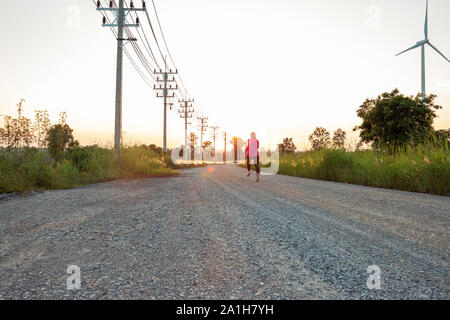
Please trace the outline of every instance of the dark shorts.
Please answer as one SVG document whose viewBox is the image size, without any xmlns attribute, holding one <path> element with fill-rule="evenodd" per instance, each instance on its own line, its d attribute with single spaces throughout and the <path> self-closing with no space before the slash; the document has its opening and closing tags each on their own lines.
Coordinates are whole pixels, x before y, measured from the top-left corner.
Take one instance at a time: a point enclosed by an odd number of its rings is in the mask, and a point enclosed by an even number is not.
<svg viewBox="0 0 450 320">
<path fill-rule="evenodd" d="M 253 163 L 255 166 L 257 174 L 258 173 L 260 173 L 259 159 L 259 155 L 258 157 L 251 157 L 247 156 L 247 168 L 249 172 L 251 169 L 251 164 Z"/>
</svg>

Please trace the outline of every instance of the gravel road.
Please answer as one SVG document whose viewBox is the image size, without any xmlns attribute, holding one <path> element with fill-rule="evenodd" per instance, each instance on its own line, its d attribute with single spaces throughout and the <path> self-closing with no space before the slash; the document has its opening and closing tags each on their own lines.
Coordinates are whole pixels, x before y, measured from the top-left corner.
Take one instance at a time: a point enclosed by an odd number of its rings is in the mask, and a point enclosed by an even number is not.
<svg viewBox="0 0 450 320">
<path fill-rule="evenodd" d="M 0 299 L 449 299 L 449 228 L 450 198 L 282 176 L 264 176 L 259 184 L 244 175 L 246 170 L 230 165 L 184 170 L 179 177 L 107 182 L 70 190 L 50 191 L 27 197 L 14 197 L 0 202 Z M 66 272 L 69 265 L 79 266 L 81 271 L 81 290 L 67 290 L 66 281 L 69 276 Z M 380 267 L 381 290 L 369 290 L 367 286 L 367 268 L 373 265 Z"/>
</svg>

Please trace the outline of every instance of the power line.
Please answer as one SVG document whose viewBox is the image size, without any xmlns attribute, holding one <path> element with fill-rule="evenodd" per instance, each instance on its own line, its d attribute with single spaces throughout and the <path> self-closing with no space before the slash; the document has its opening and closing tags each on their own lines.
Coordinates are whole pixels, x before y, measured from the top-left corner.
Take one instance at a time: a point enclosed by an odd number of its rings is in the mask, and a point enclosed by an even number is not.
<svg viewBox="0 0 450 320">
<path fill-rule="evenodd" d="M 129 7 L 125 0 L 119 0 L 119 5 L 118 7 L 115 0 L 110 1 L 108 9 L 108 1 L 105 0 L 106 4 L 105 8 L 101 8 L 100 1 L 92 0 L 97 6 L 103 17 L 103 26 L 109 27 L 118 42 L 118 53 L 120 45 L 122 51 L 138 74 L 150 88 L 153 83 L 164 82 L 164 88 L 153 85 L 153 88 L 157 90 L 164 90 L 162 95 L 156 97 L 164 97 L 164 149 L 166 149 L 166 116 L 167 106 L 170 106 L 170 110 L 177 113 L 169 99 L 187 100 L 187 90 L 175 64 L 164 35 L 159 17 L 154 0 L 152 0 L 153 9 L 156 17 L 160 33 L 167 53 L 173 66 L 177 70 L 174 72 L 167 68 L 167 56 L 163 53 L 154 28 L 144 1 L 142 3 L 142 8 L 135 9 L 131 2 Z M 161 69 L 150 42 L 143 25 L 139 23 L 139 17 L 136 11 L 144 11 L 155 43 L 163 61 L 164 67 L 164 73 Z M 139 40 L 143 43 L 144 52 L 138 42 L 134 37 L 131 27 L 135 27 Z M 206 127 L 205 124 L 206 117 L 196 117 L 202 123 L 202 137 Z M 127 24 L 127 13 L 133 20 L 133 12 L 136 18 L 136 24 Z M 123 42 L 128 40 L 134 52 L 135 59 Z M 117 91 L 119 87 L 116 82 L 116 117 L 117 115 L 119 94 Z M 204 113 L 198 107 L 191 111 L 192 116 Z M 115 13 L 116 17 L 112 24 L 108 13 Z M 174 82 L 178 85 L 174 88 L 167 86 L 167 82 Z M 160 80 L 157 74 L 163 75 L 164 79 Z M 120 132 L 121 130 L 121 105 L 120 107 Z M 123 39 L 123 32 L 127 35 L 128 39 Z M 184 90 L 182 91 L 178 84 L 178 79 Z M 170 96 L 168 93 L 169 89 L 174 91 Z M 174 75 L 170 81 L 167 76 Z M 154 70 L 159 68 L 159 73 Z M 116 127 L 119 126 L 116 120 Z M 117 129 L 115 136 L 117 138 Z M 115 147 L 117 146 L 115 138 Z M 122 15 L 118 14 L 122 11 Z M 122 22 L 122 29 L 120 26 Z"/>
<path fill-rule="evenodd" d="M 152 0 L 152 2 L 155 13 L 156 19 L 157 17 L 158 24 L 163 40 L 167 53 L 168 54 L 175 69 L 177 69 L 167 45 L 167 42 L 164 35 L 156 8 L 154 1 Z M 154 28 L 147 10 L 145 12 L 154 39 L 162 58 L 164 62 L 164 64 L 168 64 L 167 63 L 165 56 L 162 51 L 157 38 Z M 181 78 L 179 74 L 177 74 L 185 93 L 187 93 L 187 90 L 182 79 Z M 142 26 L 143 33 L 145 38 L 147 39 L 145 32 Z M 177 95 L 177 99 L 181 99 L 181 97 Z M 148 42 L 147 40 L 147 44 L 150 46 Z M 180 92 L 180 93 L 182 97 L 182 93 Z M 187 98 L 187 95 L 184 97 Z"/>
<path fill-rule="evenodd" d="M 177 68 L 175 64 L 171 54 L 168 47 L 167 42 L 163 33 L 159 17 L 154 1 L 155 0 L 152 0 L 152 2 L 155 14 L 163 40 L 168 54 L 170 58 L 174 68 L 178 69 Z M 187 92 L 187 90 L 180 76 L 180 81 L 183 87 L 185 92 Z"/>
<path fill-rule="evenodd" d="M 163 55 L 163 54 L 160 48 L 159 43 L 157 39 L 156 34 L 154 31 L 152 23 L 147 11 L 146 10 L 146 15 L 156 44 L 157 44 L 160 54 Z M 158 68 L 159 69 L 161 69 L 158 64 L 152 50 L 147 37 L 145 33 L 145 31 L 141 25 L 142 32 L 149 48 L 147 51 L 149 52 L 149 53 L 152 57 Z M 143 56 L 142 52 L 138 55 L 142 56 L 140 58 L 141 60 L 145 59 L 146 60 Z M 179 101 L 182 98 L 177 94 L 175 94 Z M 165 66 L 166 64 L 166 58 L 162 56 L 164 61 Z M 173 109 L 171 108 L 169 109 L 175 113 L 177 112 Z M 138 45 L 138 44 L 134 44 L 133 47 L 139 46 Z M 137 28 L 138 34 L 140 36 L 140 32 Z M 144 43 L 144 47 L 147 49 L 147 48 Z M 182 84 L 182 81 L 180 77 L 180 81 Z M 141 41 L 142 41 L 142 37 L 140 37 Z M 135 12 L 136 16 L 137 18 L 137 12 L 136 14 Z M 161 31 L 161 35 L 162 33 L 162 29 Z M 151 72 L 151 68 L 149 71 Z M 146 8 L 145 4 L 144 7 Z M 137 50 L 136 47 L 135 50 Z M 145 64 L 144 61 L 143 64 Z M 179 89 L 180 88 L 176 89 L 179 90 Z M 173 64 L 173 59 L 172 62 Z"/>
<path fill-rule="evenodd" d="M 144 36 L 145 40 L 145 43 L 139 31 L 139 28 L 136 29 L 137 32 L 139 37 L 144 44 L 144 47 L 147 51 L 151 57 L 157 68 L 159 69 L 160 67 L 154 54 L 151 48 L 151 46 L 145 33 L 142 24 L 140 27 Z M 138 16 L 136 12 L 135 13 L 137 19 L 138 17 Z M 145 2 L 143 2 L 144 7 L 146 7 L 145 4 Z M 145 44 L 146 42 L 147 46 Z"/>
<path fill-rule="evenodd" d="M 164 54 L 162 52 L 160 48 L 159 43 L 158 41 L 152 25 L 151 20 L 150 18 L 147 10 L 145 10 L 146 16 L 148 21 L 154 38 L 163 61 L 166 63 Z"/>
<path fill-rule="evenodd" d="M 152 84 L 150 83 L 150 79 L 144 75 L 144 74 L 139 68 L 136 63 L 131 56 L 126 47 L 123 47 L 124 52 L 130 62 L 134 68 L 138 73 L 147 85 L 151 88 Z M 111 21 L 107 14 L 105 14 L 101 11 L 100 11 L 102 15 L 108 23 L 109 24 L 111 24 Z M 113 34 L 117 41 L 117 34 L 116 30 L 112 27 L 109 27 Z M 93 0 L 93 3 L 96 4 L 95 0 Z M 134 44 L 134 41 L 130 43 Z M 151 71 L 150 74 L 152 75 Z"/>
</svg>

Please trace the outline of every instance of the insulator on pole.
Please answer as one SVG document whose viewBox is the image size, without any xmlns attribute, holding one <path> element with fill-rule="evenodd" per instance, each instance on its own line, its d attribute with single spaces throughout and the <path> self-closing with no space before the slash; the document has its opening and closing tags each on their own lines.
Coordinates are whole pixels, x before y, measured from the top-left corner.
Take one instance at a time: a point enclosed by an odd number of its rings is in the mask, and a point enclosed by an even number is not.
<svg viewBox="0 0 450 320">
<path fill-rule="evenodd" d="M 103 24 L 106 24 L 107 20 L 106 22 L 106 17 L 103 17 Z"/>
<path fill-rule="evenodd" d="M 97 2 L 97 8 L 100 8 L 101 5 L 99 0 Z"/>
<path fill-rule="evenodd" d="M 139 24 L 140 22 L 139 17 L 137 17 L 136 20 L 136 24 Z"/>
<path fill-rule="evenodd" d="M 113 3 L 111 0 L 109 3 L 109 7 L 112 8 L 113 7 Z"/>
<path fill-rule="evenodd" d="M 142 1 L 142 7 L 145 8 L 146 8 L 146 4 L 145 1 Z"/>
<path fill-rule="evenodd" d="M 134 4 L 133 1 L 130 1 L 130 8 L 134 8 Z"/>
</svg>

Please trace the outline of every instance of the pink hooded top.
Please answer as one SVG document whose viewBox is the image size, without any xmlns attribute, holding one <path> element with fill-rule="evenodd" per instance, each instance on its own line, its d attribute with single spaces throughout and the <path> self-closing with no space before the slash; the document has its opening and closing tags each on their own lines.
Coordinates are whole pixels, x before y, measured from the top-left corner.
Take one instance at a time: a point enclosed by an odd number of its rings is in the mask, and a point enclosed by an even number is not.
<svg viewBox="0 0 450 320">
<path fill-rule="evenodd" d="M 259 140 L 255 139 L 249 139 L 247 143 L 246 153 L 248 157 L 258 157 L 259 155 L 259 150 L 258 152 L 259 146 Z"/>
</svg>

